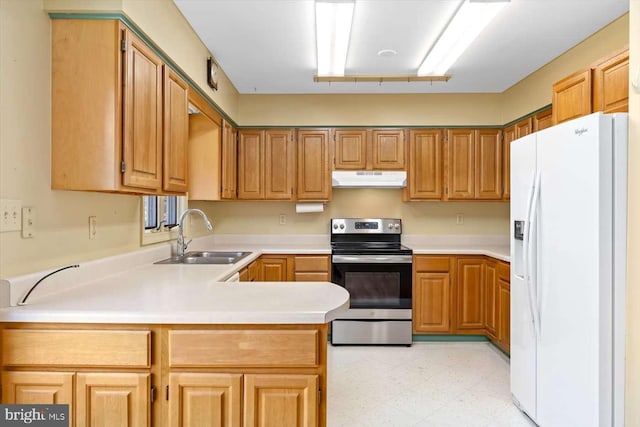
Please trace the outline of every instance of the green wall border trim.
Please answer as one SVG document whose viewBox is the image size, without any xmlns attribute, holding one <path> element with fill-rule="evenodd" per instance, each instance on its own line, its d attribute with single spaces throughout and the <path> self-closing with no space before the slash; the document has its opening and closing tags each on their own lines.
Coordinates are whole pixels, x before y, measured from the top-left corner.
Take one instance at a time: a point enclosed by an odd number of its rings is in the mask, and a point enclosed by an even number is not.
<svg viewBox="0 0 640 427">
<path fill-rule="evenodd" d="M 427 335 L 413 334 L 412 338 L 413 342 L 489 342 L 488 338 L 482 335 Z"/>
<path fill-rule="evenodd" d="M 297 125 L 293 126 L 281 125 L 269 125 L 267 126 L 251 125 L 249 126 L 238 126 L 238 129 L 288 129 L 292 128 L 299 129 L 320 129 L 324 128 L 333 129 L 451 129 L 455 128 L 466 129 L 464 128 L 480 129 L 484 128 L 489 129 L 503 129 L 504 125 Z"/>
<path fill-rule="evenodd" d="M 237 123 L 232 119 L 213 101 L 209 95 L 205 92 L 161 49 L 153 42 L 151 38 L 147 35 L 123 13 L 49 13 L 50 19 L 75 19 L 98 20 L 119 20 L 131 30 L 134 34 L 140 38 L 176 73 L 211 106 L 225 121 L 229 122 L 232 126 L 237 127 Z"/>
<path fill-rule="evenodd" d="M 547 110 L 552 108 L 552 104 L 549 104 L 536 110 L 509 122 L 502 127 L 506 128 L 519 122 L 526 119 L 534 116 L 539 113 Z"/>
</svg>

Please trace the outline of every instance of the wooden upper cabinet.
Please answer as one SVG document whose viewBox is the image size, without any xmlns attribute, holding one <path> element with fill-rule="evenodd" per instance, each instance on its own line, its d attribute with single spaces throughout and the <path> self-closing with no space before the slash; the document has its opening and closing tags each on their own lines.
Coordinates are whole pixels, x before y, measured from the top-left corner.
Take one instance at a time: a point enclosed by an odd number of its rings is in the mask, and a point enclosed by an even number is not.
<svg viewBox="0 0 640 427">
<path fill-rule="evenodd" d="M 339 129 L 334 131 L 335 151 L 335 164 L 334 166 L 336 170 L 362 170 L 367 169 L 367 131 L 363 129 Z"/>
<path fill-rule="evenodd" d="M 237 168 L 237 130 L 229 123 L 225 120 L 223 120 L 222 127 L 222 146 L 221 177 L 221 199 L 236 199 Z"/>
<path fill-rule="evenodd" d="M 251 130 L 240 130 L 238 144 L 238 167 L 237 198 L 249 200 L 291 200 L 295 197 L 293 192 L 295 164 L 295 147 L 292 130 L 287 129 Z"/>
<path fill-rule="evenodd" d="M 264 146 L 263 142 L 264 136 L 264 131 L 260 130 L 240 130 L 238 144 L 238 182 L 237 195 L 238 199 L 246 199 L 250 200 L 263 199 L 265 195 L 264 186 Z"/>
<path fill-rule="evenodd" d="M 476 134 L 475 164 L 475 199 L 500 200 L 502 197 L 502 171 L 501 130 L 497 129 L 479 129 Z"/>
<path fill-rule="evenodd" d="M 553 107 L 553 123 L 556 124 L 589 114 L 591 113 L 592 104 L 591 91 L 591 68 L 586 68 L 575 73 L 559 81 L 553 85 L 553 97 L 552 101 Z"/>
<path fill-rule="evenodd" d="M 552 108 L 550 108 L 545 110 L 538 113 L 532 117 L 532 122 L 533 122 L 532 126 L 533 132 L 537 132 L 537 131 L 553 126 L 553 115 Z"/>
<path fill-rule="evenodd" d="M 152 194 L 167 193 L 184 193 L 187 189 L 187 155 L 185 134 L 188 128 L 185 83 L 166 68 L 161 58 L 142 40 L 117 20 L 56 19 L 52 21 L 52 150 L 51 185 L 54 189 Z"/>
<path fill-rule="evenodd" d="M 163 190 L 171 192 L 179 192 L 184 193 L 188 191 L 188 149 L 189 127 L 188 100 L 188 85 L 165 64 L 164 69 L 164 130 L 163 157 L 164 161 L 163 168 Z"/>
<path fill-rule="evenodd" d="M 267 130 L 265 133 L 264 146 L 264 191 L 265 199 L 270 200 L 291 200 L 295 194 L 293 190 L 295 174 L 295 147 L 293 139 L 292 130 Z"/>
<path fill-rule="evenodd" d="M 475 130 L 471 129 L 448 129 L 447 134 L 447 191 L 446 198 L 453 200 L 475 199 L 475 169 L 476 165 L 475 158 Z"/>
<path fill-rule="evenodd" d="M 297 140 L 297 199 L 303 201 L 330 201 L 332 189 L 330 159 L 331 157 L 329 139 L 329 130 L 325 129 L 306 129 L 298 131 Z"/>
<path fill-rule="evenodd" d="M 408 175 L 407 198 L 411 200 L 426 200 L 433 199 L 438 200 L 442 198 L 443 194 L 443 150 L 442 129 L 409 129 L 408 170 Z"/>
<path fill-rule="evenodd" d="M 123 119 L 124 185 L 159 190 L 162 186 L 162 154 L 163 64 L 160 58 L 142 41 L 129 30 L 123 30 L 123 35 L 126 45 L 126 51 L 124 55 L 124 67 L 125 73 Z"/>
<path fill-rule="evenodd" d="M 401 129 L 376 129 L 371 132 L 372 149 L 371 152 L 371 168 L 374 170 L 403 170 L 406 168 L 405 159 L 405 132 Z"/>
<path fill-rule="evenodd" d="M 628 112 L 629 80 L 629 53 L 628 48 L 626 48 L 602 60 L 593 67 L 593 111 L 601 111 L 605 113 L 624 112 Z"/>
<path fill-rule="evenodd" d="M 503 184 L 503 200 L 510 200 L 510 143 L 516 139 L 516 124 L 511 126 L 503 130 L 503 168 L 502 172 Z"/>
</svg>

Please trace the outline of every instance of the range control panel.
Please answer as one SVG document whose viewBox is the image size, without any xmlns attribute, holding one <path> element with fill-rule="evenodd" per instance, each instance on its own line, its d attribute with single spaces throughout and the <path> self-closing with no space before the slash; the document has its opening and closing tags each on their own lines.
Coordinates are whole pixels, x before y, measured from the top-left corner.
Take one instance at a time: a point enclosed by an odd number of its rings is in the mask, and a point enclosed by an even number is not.
<svg viewBox="0 0 640 427">
<path fill-rule="evenodd" d="M 382 218 L 378 219 L 366 218 L 335 218 L 331 220 L 331 234 L 369 234 L 373 233 L 382 234 L 401 234 L 402 230 L 401 219 L 396 219 Z"/>
</svg>

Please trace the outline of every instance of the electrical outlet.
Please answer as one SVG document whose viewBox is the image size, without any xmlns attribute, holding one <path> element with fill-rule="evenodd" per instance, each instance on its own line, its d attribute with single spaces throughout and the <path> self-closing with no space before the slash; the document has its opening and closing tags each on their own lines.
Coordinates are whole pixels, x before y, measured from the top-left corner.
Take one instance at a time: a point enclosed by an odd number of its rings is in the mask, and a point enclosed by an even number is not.
<svg viewBox="0 0 640 427">
<path fill-rule="evenodd" d="M 22 207 L 22 238 L 26 239 L 35 237 L 36 207 Z"/>
<path fill-rule="evenodd" d="M 285 225 L 286 223 L 286 215 L 284 214 L 280 214 L 279 217 L 279 224 L 281 225 Z"/>
<path fill-rule="evenodd" d="M 462 214 L 457 214 L 456 217 L 456 224 L 459 225 L 463 225 L 464 223 L 464 215 Z"/>
<path fill-rule="evenodd" d="M 89 225 L 89 239 L 93 241 L 96 237 L 97 231 L 97 220 L 95 216 L 89 216 L 89 221 L 88 219 Z"/>
<path fill-rule="evenodd" d="M 0 232 L 17 231 L 21 231 L 21 200 L 14 200 L 2 199 L 0 202 Z"/>
</svg>

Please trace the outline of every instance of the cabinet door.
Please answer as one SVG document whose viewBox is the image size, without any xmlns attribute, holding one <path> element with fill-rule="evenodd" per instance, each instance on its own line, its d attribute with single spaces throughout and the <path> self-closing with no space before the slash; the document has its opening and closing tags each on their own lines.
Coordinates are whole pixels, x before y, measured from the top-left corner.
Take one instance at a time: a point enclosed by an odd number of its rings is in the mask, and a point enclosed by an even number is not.
<svg viewBox="0 0 640 427">
<path fill-rule="evenodd" d="M 251 263 L 248 267 L 248 281 L 253 282 L 262 280 L 261 269 L 261 261 L 257 260 Z"/>
<path fill-rule="evenodd" d="M 297 199 L 303 201 L 326 201 L 330 200 L 332 186 L 331 179 L 329 137 L 329 131 L 325 129 L 318 129 L 314 130 L 309 129 L 298 131 L 297 151 L 298 160 L 297 169 Z"/>
<path fill-rule="evenodd" d="M 501 140 L 501 131 L 496 129 L 479 129 L 476 135 L 475 164 L 475 199 L 498 200 L 502 198 L 502 163 Z"/>
<path fill-rule="evenodd" d="M 318 393 L 319 379 L 317 375 L 244 375 L 244 427 L 314 427 L 318 425 Z"/>
<path fill-rule="evenodd" d="M 242 374 L 222 374 L 199 372 L 201 373 L 171 373 L 169 377 L 169 426 L 176 427 L 210 426 L 223 427 L 241 427 L 241 400 Z"/>
<path fill-rule="evenodd" d="M 416 273 L 413 299 L 414 303 L 414 332 L 418 333 L 425 332 L 430 333 L 435 332 L 446 333 L 451 332 L 450 323 L 450 296 L 451 278 L 449 272 L 425 272 L 423 273 Z"/>
<path fill-rule="evenodd" d="M 291 130 L 269 130 L 265 131 L 264 150 L 265 167 L 264 171 L 265 175 L 264 180 L 265 187 L 264 191 L 265 199 L 270 200 L 291 200 L 293 197 L 293 191 L 295 171 L 294 162 L 295 157 L 293 139 Z"/>
<path fill-rule="evenodd" d="M 249 269 L 250 268 L 246 267 L 239 271 L 239 281 L 242 282 L 246 282 L 250 281 L 249 274 Z"/>
<path fill-rule="evenodd" d="M 150 407 L 149 403 L 150 383 L 150 374 L 142 373 L 77 373 L 76 405 L 76 427 L 96 426 L 96 420 L 100 421 L 99 425 L 110 426 L 145 427 L 149 425 Z"/>
<path fill-rule="evenodd" d="M 473 129 L 449 129 L 447 137 L 447 192 L 446 197 L 453 200 L 462 199 L 474 199 L 475 195 L 475 133 Z"/>
<path fill-rule="evenodd" d="M 478 258 L 459 258 L 457 262 L 457 329 L 471 333 L 484 333 L 484 290 L 483 269 L 484 263 L 482 259 Z"/>
<path fill-rule="evenodd" d="M 222 126 L 222 142 L 221 183 L 222 181 L 221 196 L 222 199 L 236 199 L 237 161 L 237 130 L 230 125 L 226 120 L 223 120 Z"/>
<path fill-rule="evenodd" d="M 503 200 L 510 200 L 510 143 L 516 139 L 516 127 L 517 126 L 513 125 L 503 130 Z"/>
<path fill-rule="evenodd" d="M 536 114 L 533 118 L 533 123 L 532 127 L 534 132 L 553 126 L 553 118 L 552 109 L 550 108 Z"/>
<path fill-rule="evenodd" d="M 264 182 L 264 132 L 259 130 L 242 130 L 239 132 L 238 153 L 238 184 L 237 195 L 238 199 L 257 200 L 265 199 Z"/>
<path fill-rule="evenodd" d="M 408 183 L 408 195 L 409 199 L 416 200 L 441 199 L 443 191 L 442 172 L 443 157 L 442 152 L 442 131 L 438 129 L 417 129 L 409 131 L 409 154 Z"/>
<path fill-rule="evenodd" d="M 287 256 L 277 256 L 265 255 L 260 258 L 261 270 L 261 281 L 289 281 L 290 279 L 288 272 L 289 270 L 289 261 Z"/>
<path fill-rule="evenodd" d="M 164 90 L 164 132 L 163 155 L 163 187 L 165 191 L 185 193 L 188 191 L 188 148 L 189 126 L 188 101 L 188 85 L 165 64 L 164 69 L 165 73 L 164 78 L 165 85 Z"/>
<path fill-rule="evenodd" d="M 366 130 L 348 129 L 350 130 L 336 130 L 334 134 L 335 148 L 335 170 L 363 170 L 367 168 L 367 134 Z"/>
<path fill-rule="evenodd" d="M 509 283 L 503 280 L 499 280 L 499 306 L 498 313 L 499 311 L 498 328 L 498 343 L 501 348 L 508 353 L 510 352 L 510 287 Z"/>
<path fill-rule="evenodd" d="M 405 157 L 405 145 L 404 130 L 397 129 L 372 130 L 372 142 L 371 165 L 373 170 L 404 170 L 406 166 Z"/>
<path fill-rule="evenodd" d="M 2 404 L 69 404 L 69 425 L 73 426 L 74 411 L 73 402 L 73 380 L 74 374 L 67 372 L 16 372 L 6 371 L 2 373 Z"/>
<path fill-rule="evenodd" d="M 494 339 L 498 338 L 498 324 L 499 320 L 498 291 L 498 287 L 497 266 L 496 262 L 491 261 L 487 261 L 485 265 L 484 278 L 486 291 L 484 304 L 485 306 L 485 327 L 489 336 Z"/>
<path fill-rule="evenodd" d="M 330 281 L 330 258 L 326 255 L 302 255 L 293 257 L 294 281 Z"/>
<path fill-rule="evenodd" d="M 126 48 L 124 63 L 123 146 L 124 171 L 123 182 L 124 186 L 139 187 L 154 190 L 160 190 L 162 186 L 162 158 L 163 86 L 163 62 L 148 46 L 129 31 L 124 29 Z"/>
<path fill-rule="evenodd" d="M 597 64 L 593 71 L 593 111 L 601 111 L 605 113 L 628 112 L 629 80 L 629 57 L 628 48 L 614 55 Z"/>
<path fill-rule="evenodd" d="M 552 101 L 553 109 L 553 123 L 556 124 L 582 116 L 590 114 L 592 106 L 591 89 L 591 69 L 588 68 L 577 72 L 559 81 L 553 85 L 553 97 Z"/>
</svg>

